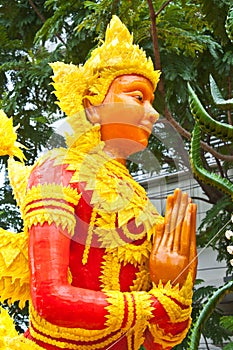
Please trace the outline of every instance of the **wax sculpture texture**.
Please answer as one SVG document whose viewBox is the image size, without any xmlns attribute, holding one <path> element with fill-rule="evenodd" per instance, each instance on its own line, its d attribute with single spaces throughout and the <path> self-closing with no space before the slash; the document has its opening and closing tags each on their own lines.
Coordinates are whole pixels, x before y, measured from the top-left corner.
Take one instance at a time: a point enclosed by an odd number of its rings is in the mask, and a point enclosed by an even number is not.
<svg viewBox="0 0 233 350">
<path fill-rule="evenodd" d="M 89 60 L 81 67 L 60 62 L 52 63 L 55 93 L 74 133 L 66 138 L 67 148 L 59 148 L 48 152 L 32 166 L 25 166 L 23 155 L 17 143 L 15 130 L 9 125 L 8 135 L 12 135 L 11 145 L 0 147 L 0 155 L 9 154 L 9 174 L 15 197 L 20 208 L 24 222 L 24 232 L 16 235 L 0 229 L 0 300 L 12 302 L 19 299 L 21 307 L 28 299 L 30 303 L 30 326 L 24 335 L 17 335 L 5 311 L 1 310 L 0 349 L 46 349 L 50 350 L 67 349 L 92 350 L 97 349 L 138 350 L 142 344 L 147 349 L 170 349 L 183 340 L 190 326 L 193 281 L 195 276 L 191 270 L 182 286 L 171 281 L 155 283 L 150 279 L 149 262 L 157 227 L 165 222 L 147 197 L 145 190 L 135 182 L 124 165 L 108 156 L 105 151 L 105 143 L 101 138 L 101 126 L 87 120 L 83 102 L 88 100 L 92 106 L 98 106 L 103 102 L 111 84 L 119 76 L 134 74 L 148 79 L 155 90 L 160 73 L 154 69 L 151 59 L 147 59 L 144 51 L 134 44 L 130 33 L 117 17 L 113 16 L 106 32 L 105 42 L 93 51 Z M 1 112 L 1 120 L 8 124 L 13 122 Z M 21 162 L 14 161 L 13 156 L 18 157 Z"/>
</svg>

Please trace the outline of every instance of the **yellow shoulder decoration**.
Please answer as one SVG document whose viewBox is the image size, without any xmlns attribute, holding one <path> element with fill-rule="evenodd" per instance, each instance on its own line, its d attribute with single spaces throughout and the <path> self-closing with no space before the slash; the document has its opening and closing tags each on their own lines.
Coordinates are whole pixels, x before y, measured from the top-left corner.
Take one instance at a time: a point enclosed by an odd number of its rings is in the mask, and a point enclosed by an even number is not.
<svg viewBox="0 0 233 350">
<path fill-rule="evenodd" d="M 8 161 L 8 174 L 10 182 L 11 187 L 12 185 L 13 194 L 18 206 L 21 208 L 22 204 L 23 204 L 25 195 L 26 193 L 26 189 L 29 177 L 30 174 L 33 166 L 26 166 L 22 163 L 17 161 L 15 161 L 11 156 Z"/>
<path fill-rule="evenodd" d="M 37 345 L 33 342 L 27 339 L 22 335 L 24 334 L 18 335 L 18 334 L 15 328 L 13 319 L 11 318 L 6 310 L 2 308 L 0 308 L 0 349 L 3 350 L 43 350 L 41 347 Z"/>
<path fill-rule="evenodd" d="M 15 301 L 20 300 L 19 306 L 22 308 L 26 301 L 30 299 L 29 277 L 28 258 L 28 237 L 26 233 L 21 233 L 17 234 L 6 231 L 0 228 L 0 301 L 2 302 L 7 299 L 11 304 Z"/>
<path fill-rule="evenodd" d="M 1 110 L 0 111 L 0 156 L 8 155 L 12 157 L 15 156 L 22 162 L 24 161 L 25 157 L 23 153 L 20 149 L 19 147 L 24 148 L 25 148 L 23 145 L 16 141 L 17 137 L 16 131 L 18 127 L 13 127 L 13 122 L 12 118 L 8 118 L 5 113 Z"/>
<path fill-rule="evenodd" d="M 0 228 L 0 301 L 3 302 L 6 300 L 11 303 L 20 300 L 19 306 L 22 308 L 25 304 L 26 301 L 30 299 L 29 277 L 28 260 L 28 235 L 25 233 L 20 233 L 18 234 L 6 231 Z M 12 118 L 8 118 L 4 112 L 0 109 L 0 156 L 8 155 L 10 157 L 8 161 L 8 172 L 15 199 L 20 207 L 25 195 L 27 182 L 31 167 L 26 167 L 24 164 L 25 157 L 21 149 L 18 147 L 25 148 L 23 145 L 16 141 L 17 137 L 16 131 L 18 127 L 13 127 L 13 122 Z M 18 158 L 20 162 L 14 160 L 14 156 Z M 1 322 L 3 321 L 3 317 L 1 313 Z"/>
<path fill-rule="evenodd" d="M 10 157 L 8 161 L 8 171 L 11 187 L 12 185 L 14 196 L 17 202 L 17 205 L 20 206 L 23 200 L 25 194 L 27 182 L 31 168 L 24 165 L 25 156 L 20 148 L 27 148 L 17 141 L 17 135 L 16 131 L 19 126 L 13 128 L 13 119 L 8 117 L 1 109 L 0 111 L 0 156 L 8 155 Z M 13 157 L 17 157 L 20 161 L 15 161 Z"/>
</svg>

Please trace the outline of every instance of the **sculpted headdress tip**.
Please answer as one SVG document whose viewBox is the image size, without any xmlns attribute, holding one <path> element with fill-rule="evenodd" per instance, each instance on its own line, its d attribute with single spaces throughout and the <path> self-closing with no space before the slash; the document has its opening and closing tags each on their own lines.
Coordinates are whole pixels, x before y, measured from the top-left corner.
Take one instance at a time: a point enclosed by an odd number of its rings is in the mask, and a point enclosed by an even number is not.
<svg viewBox="0 0 233 350">
<path fill-rule="evenodd" d="M 126 27 L 115 14 L 108 26 L 106 31 L 105 40 L 102 45 L 93 50 L 90 57 L 83 66 L 68 65 L 60 62 L 51 64 L 54 71 L 54 81 L 55 93 L 60 102 L 58 103 L 62 109 L 67 115 L 71 115 L 83 109 L 83 99 L 87 97 L 94 106 L 102 103 L 112 82 L 116 77 L 127 74 L 136 74 L 141 75 L 150 80 L 155 90 L 159 79 L 160 72 L 155 70 L 151 58 L 147 58 L 145 52 L 137 45 L 133 43 L 133 35 L 131 35 Z"/>
</svg>

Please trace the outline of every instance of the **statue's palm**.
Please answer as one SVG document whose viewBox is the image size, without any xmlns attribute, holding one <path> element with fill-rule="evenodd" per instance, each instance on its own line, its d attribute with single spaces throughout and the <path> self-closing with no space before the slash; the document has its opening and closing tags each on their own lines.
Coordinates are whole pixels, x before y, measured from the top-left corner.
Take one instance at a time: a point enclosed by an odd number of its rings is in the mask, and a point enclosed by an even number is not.
<svg viewBox="0 0 233 350">
<path fill-rule="evenodd" d="M 151 280 L 157 285 L 161 279 L 163 285 L 170 280 L 173 285 L 179 283 L 182 287 L 190 271 L 191 274 L 194 281 L 196 274 L 197 257 L 196 252 L 196 205 L 191 203 L 190 199 L 186 193 L 182 193 L 180 189 L 176 189 L 173 195 L 169 195 L 167 199 L 166 208 L 165 219 L 163 224 L 158 224 L 156 228 L 156 235 L 154 240 L 152 252 L 150 258 L 150 270 Z"/>
</svg>

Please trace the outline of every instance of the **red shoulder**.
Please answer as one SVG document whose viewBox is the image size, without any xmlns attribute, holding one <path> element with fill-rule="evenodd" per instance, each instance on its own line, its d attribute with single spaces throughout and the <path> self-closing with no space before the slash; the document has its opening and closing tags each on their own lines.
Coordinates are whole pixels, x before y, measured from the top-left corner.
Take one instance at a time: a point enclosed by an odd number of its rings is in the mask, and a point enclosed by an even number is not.
<svg viewBox="0 0 233 350">
<path fill-rule="evenodd" d="M 73 174 L 73 171 L 67 170 L 68 164 L 63 163 L 64 155 L 66 150 L 59 149 L 56 153 L 54 150 L 38 160 L 36 164 L 35 164 L 29 177 L 28 186 L 29 189 L 35 186 L 46 184 L 54 184 L 61 185 L 65 187 L 69 185 L 71 178 Z"/>
</svg>

